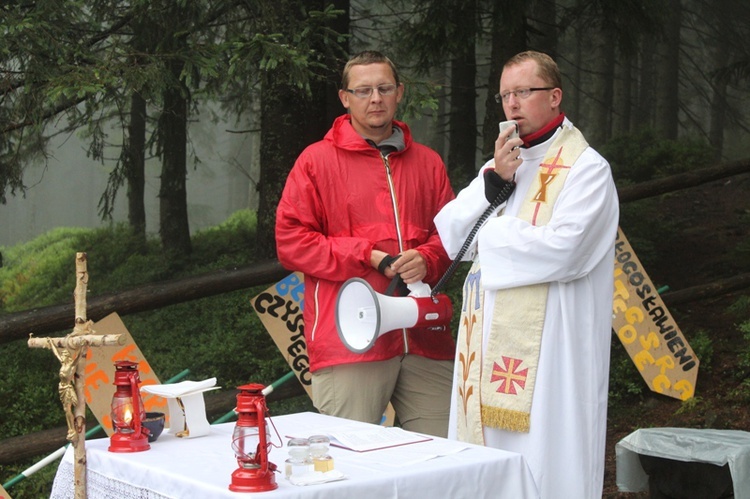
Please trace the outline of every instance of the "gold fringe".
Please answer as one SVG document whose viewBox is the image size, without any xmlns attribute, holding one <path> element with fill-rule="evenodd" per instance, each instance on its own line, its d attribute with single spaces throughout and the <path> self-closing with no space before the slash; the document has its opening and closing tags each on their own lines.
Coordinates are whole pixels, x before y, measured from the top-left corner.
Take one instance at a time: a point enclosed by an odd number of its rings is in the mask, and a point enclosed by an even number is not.
<svg viewBox="0 0 750 499">
<path fill-rule="evenodd" d="M 483 425 L 511 431 L 528 433 L 530 428 L 530 413 L 482 405 L 481 409 L 482 421 Z"/>
</svg>

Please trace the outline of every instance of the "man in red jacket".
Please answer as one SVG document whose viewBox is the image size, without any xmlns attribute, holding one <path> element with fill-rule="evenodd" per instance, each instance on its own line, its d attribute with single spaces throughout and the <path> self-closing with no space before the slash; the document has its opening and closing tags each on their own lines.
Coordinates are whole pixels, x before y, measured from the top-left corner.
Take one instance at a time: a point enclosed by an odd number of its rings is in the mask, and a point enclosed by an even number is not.
<svg viewBox="0 0 750 499">
<path fill-rule="evenodd" d="M 392 279 L 398 274 L 407 285 L 421 281 L 434 286 L 450 263 L 432 220 L 442 207 L 454 197 L 443 161 L 435 151 L 413 141 L 408 125 L 393 119 L 405 89 L 392 62 L 380 52 L 366 51 L 352 58 L 344 68 L 339 98 L 349 113 L 338 117 L 324 139 L 305 148 L 290 173 L 277 210 L 276 238 L 278 258 L 286 268 L 305 273 L 304 323 L 312 380 L 313 403 L 321 413 L 378 424 L 389 402 L 393 404 L 399 423 L 407 430 L 441 436 L 446 436 L 455 344 L 449 331 L 437 332 L 405 329 L 384 333 L 367 352 L 359 354 L 349 351 L 339 338 L 335 323 L 335 303 L 342 284 L 351 277 L 364 278 L 378 293 L 385 293 Z"/>
</svg>

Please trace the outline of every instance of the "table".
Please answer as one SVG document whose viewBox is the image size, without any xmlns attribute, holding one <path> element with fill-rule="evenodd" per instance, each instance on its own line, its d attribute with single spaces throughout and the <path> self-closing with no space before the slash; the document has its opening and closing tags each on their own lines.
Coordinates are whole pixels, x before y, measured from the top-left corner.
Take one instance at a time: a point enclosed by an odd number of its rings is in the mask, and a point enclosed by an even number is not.
<svg viewBox="0 0 750 499">
<path fill-rule="evenodd" d="M 617 466 L 616 479 L 619 490 L 625 492 L 640 492 L 648 489 L 648 478 L 639 459 L 639 454 L 685 462 L 709 463 L 718 466 L 728 465 L 731 474 L 735 499 L 750 499 L 750 433 L 738 430 L 697 429 L 685 428 L 643 428 L 635 431 L 618 442 L 615 447 Z"/>
<path fill-rule="evenodd" d="M 283 476 L 284 462 L 288 456 L 287 448 L 272 448 L 268 458 L 280 468 L 277 476 L 278 489 L 254 494 L 233 492 L 228 489 L 232 472 L 238 467 L 230 445 L 234 422 L 212 426 L 210 435 L 191 439 L 180 439 L 165 431 L 148 451 L 136 453 L 112 453 L 107 451 L 109 438 L 86 441 L 88 498 L 232 498 L 242 497 L 331 499 L 406 498 L 538 498 L 537 487 L 523 457 L 519 454 L 439 438 L 388 449 L 359 453 L 336 447 L 329 449 L 336 468 L 346 476 L 345 480 L 306 486 L 294 486 Z M 309 412 L 271 417 L 284 445 L 290 436 L 315 433 L 317 428 L 356 424 L 368 429 L 371 425 Z M 74 494 L 73 452 L 70 446 L 58 467 L 50 499 L 73 498 Z M 278 444 L 279 438 L 271 425 L 272 441 Z"/>
</svg>

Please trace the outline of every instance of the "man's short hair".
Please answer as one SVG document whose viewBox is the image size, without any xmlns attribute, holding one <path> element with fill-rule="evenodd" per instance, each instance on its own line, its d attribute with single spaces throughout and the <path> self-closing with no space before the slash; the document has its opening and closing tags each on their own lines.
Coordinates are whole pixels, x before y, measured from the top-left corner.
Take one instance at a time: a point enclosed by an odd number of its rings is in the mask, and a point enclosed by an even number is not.
<svg viewBox="0 0 750 499">
<path fill-rule="evenodd" d="M 537 63 L 537 74 L 550 86 L 562 89 L 562 77 L 558 65 L 549 55 L 535 51 L 526 51 L 517 54 L 509 59 L 503 67 L 504 69 L 524 62 L 531 59 Z"/>
<path fill-rule="evenodd" d="M 400 84 L 398 72 L 393 62 L 386 56 L 380 52 L 376 51 L 363 51 L 350 58 L 343 70 L 341 88 L 344 90 L 348 89 L 350 69 L 354 66 L 359 65 L 366 65 L 378 63 L 385 63 L 390 66 L 396 85 Z"/>
</svg>

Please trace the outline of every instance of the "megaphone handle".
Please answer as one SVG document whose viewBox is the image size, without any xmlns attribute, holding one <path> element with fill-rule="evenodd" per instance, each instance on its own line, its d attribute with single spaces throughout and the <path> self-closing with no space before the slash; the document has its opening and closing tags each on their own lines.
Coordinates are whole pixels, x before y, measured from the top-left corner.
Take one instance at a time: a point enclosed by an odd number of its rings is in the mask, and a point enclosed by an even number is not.
<svg viewBox="0 0 750 499">
<path fill-rule="evenodd" d="M 381 273 L 385 275 L 385 271 L 387 267 L 388 267 L 399 258 L 401 255 L 392 256 L 388 254 L 383 258 L 378 266 L 377 270 Z"/>
<path fill-rule="evenodd" d="M 410 293 L 407 286 L 401 277 L 400 274 L 396 274 L 390 283 L 384 294 L 388 296 L 406 296 Z M 397 290 L 399 293 L 398 295 L 394 294 Z"/>
</svg>

